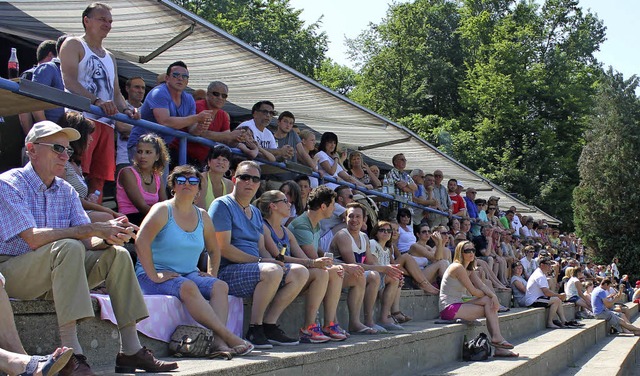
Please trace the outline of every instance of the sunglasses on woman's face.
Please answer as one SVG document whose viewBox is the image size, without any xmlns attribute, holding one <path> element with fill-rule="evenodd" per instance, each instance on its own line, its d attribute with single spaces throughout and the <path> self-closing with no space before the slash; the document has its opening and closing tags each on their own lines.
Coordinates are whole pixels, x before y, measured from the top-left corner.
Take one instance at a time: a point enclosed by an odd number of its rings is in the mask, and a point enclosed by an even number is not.
<svg viewBox="0 0 640 376">
<path fill-rule="evenodd" d="M 475 248 L 465 248 L 461 251 L 464 253 L 475 253 Z"/>
<path fill-rule="evenodd" d="M 174 179 L 177 185 L 184 185 L 188 182 L 191 186 L 199 185 L 200 181 L 199 177 L 193 176 L 192 176 L 188 178 L 184 176 L 176 176 Z"/>
<path fill-rule="evenodd" d="M 379 231 L 377 232 L 384 233 L 392 233 L 393 230 L 389 228 L 382 228 L 377 230 Z"/>
</svg>

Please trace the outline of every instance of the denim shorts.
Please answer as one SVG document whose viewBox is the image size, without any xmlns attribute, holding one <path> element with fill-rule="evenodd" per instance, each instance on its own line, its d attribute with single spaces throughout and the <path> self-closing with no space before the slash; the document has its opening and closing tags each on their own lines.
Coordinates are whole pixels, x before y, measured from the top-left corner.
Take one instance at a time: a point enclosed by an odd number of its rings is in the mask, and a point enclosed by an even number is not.
<svg viewBox="0 0 640 376">
<path fill-rule="evenodd" d="M 189 280 L 195 283 L 203 296 L 206 300 L 210 300 L 212 288 L 214 284 L 219 279 L 211 276 L 200 276 L 198 270 L 160 283 L 156 283 L 150 280 L 145 272 L 137 276 L 142 292 L 146 295 L 170 295 L 180 298 L 180 288 L 183 283 Z"/>
<path fill-rule="evenodd" d="M 248 298 L 252 297 L 256 286 L 260 281 L 260 271 L 258 263 L 246 263 L 244 264 L 229 264 L 220 269 L 218 274 L 219 278 L 227 283 L 229 287 L 229 292 L 227 294 L 243 298 Z M 289 264 L 285 264 L 285 268 L 280 287 L 284 286 L 286 277 L 290 269 L 291 265 Z"/>
</svg>

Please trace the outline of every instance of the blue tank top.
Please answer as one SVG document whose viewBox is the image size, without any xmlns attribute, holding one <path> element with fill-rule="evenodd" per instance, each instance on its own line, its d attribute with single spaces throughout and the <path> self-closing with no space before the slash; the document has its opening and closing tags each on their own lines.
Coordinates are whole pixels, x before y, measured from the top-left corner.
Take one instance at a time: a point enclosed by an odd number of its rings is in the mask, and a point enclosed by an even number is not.
<svg viewBox="0 0 640 376">
<path fill-rule="evenodd" d="M 188 232 L 182 229 L 174 220 L 171 205 L 167 202 L 168 216 L 167 222 L 157 235 L 151 244 L 154 265 L 157 271 L 167 270 L 182 274 L 187 274 L 198 270 L 197 265 L 200 255 L 205 248 L 203 224 L 201 211 L 194 205 L 193 207 L 196 211 L 198 216 L 198 222 L 194 231 Z M 136 264 L 136 274 L 140 275 L 145 273 L 139 259 Z"/>
<path fill-rule="evenodd" d="M 283 247 L 287 247 L 286 248 L 285 256 L 291 256 L 290 248 L 291 248 L 289 239 L 288 234 L 284 226 L 280 225 L 283 230 L 283 238 L 279 238 L 272 227 L 266 219 L 264 222 L 270 230 L 271 237 L 276 245 L 279 253 Z"/>
</svg>

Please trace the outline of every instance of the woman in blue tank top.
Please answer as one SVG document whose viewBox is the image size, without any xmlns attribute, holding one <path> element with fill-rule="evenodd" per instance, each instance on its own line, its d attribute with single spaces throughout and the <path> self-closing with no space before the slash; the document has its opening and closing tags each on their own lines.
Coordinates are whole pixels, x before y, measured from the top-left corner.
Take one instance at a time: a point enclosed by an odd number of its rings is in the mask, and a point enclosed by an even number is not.
<svg viewBox="0 0 640 376">
<path fill-rule="evenodd" d="M 153 205 L 141 226 L 136 243 L 138 258 L 136 266 L 136 273 L 143 292 L 150 295 L 171 295 L 179 298 L 193 318 L 202 325 L 212 330 L 216 334 L 214 342 L 218 351 L 227 352 L 237 355 L 245 355 L 253 350 L 253 345 L 241 339 L 226 328 L 228 305 L 228 287 L 225 282 L 216 278 L 220 262 L 220 251 L 215 236 L 215 231 L 211 220 L 205 211 L 194 205 L 194 201 L 200 193 L 202 176 L 193 166 L 184 165 L 175 168 L 168 178 L 168 186 L 172 189 L 173 198 Z M 199 271 L 197 265 L 199 257 L 204 248 L 209 254 L 208 273 Z"/>
</svg>

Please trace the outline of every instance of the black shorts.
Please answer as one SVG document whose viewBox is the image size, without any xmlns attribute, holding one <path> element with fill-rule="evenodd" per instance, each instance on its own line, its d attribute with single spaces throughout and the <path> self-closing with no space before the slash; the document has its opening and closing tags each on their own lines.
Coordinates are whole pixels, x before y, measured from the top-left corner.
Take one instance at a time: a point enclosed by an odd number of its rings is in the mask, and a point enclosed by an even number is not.
<svg viewBox="0 0 640 376">
<path fill-rule="evenodd" d="M 544 296 L 542 296 L 538 298 L 528 307 L 543 307 L 545 308 L 550 306 L 550 297 Z"/>
</svg>

